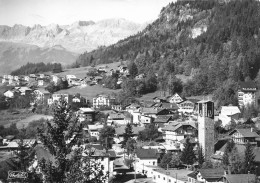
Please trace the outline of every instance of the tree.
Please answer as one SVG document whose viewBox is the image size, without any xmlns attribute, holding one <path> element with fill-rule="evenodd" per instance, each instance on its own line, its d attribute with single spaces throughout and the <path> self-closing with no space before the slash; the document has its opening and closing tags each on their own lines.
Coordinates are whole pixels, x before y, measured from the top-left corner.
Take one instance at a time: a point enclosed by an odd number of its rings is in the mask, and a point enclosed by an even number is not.
<svg viewBox="0 0 260 183">
<path fill-rule="evenodd" d="M 138 139 L 144 141 L 148 141 L 148 140 L 150 141 L 155 139 L 159 137 L 160 136 L 160 132 L 159 132 L 157 127 L 156 127 L 154 123 L 150 123 L 152 124 L 147 125 L 144 130 L 140 131 L 138 134 Z"/>
<path fill-rule="evenodd" d="M 115 131 L 114 127 L 105 125 L 100 131 L 99 134 L 99 138 L 102 144 L 106 146 L 109 149 L 113 148 L 112 147 L 112 140 L 115 135 Z"/>
<path fill-rule="evenodd" d="M 159 166 L 163 168 L 167 168 L 168 167 L 169 169 L 170 163 L 172 160 L 172 153 L 170 152 L 166 152 L 168 153 L 164 154 L 162 159 L 161 160 L 159 164 Z"/>
<path fill-rule="evenodd" d="M 246 146 L 244 159 L 243 164 L 244 165 L 243 170 L 243 171 L 246 175 L 248 172 L 253 173 L 255 168 L 254 165 L 255 153 L 254 155 L 252 144 L 251 146 L 250 142 L 247 142 Z"/>
<path fill-rule="evenodd" d="M 238 151 L 236 147 L 234 147 L 231 152 L 229 157 L 229 161 L 232 175 L 233 174 L 241 174 L 243 170 L 243 168 L 241 158 L 239 155 Z"/>
<path fill-rule="evenodd" d="M 73 148 L 80 144 L 80 135 L 79 135 L 82 130 L 82 126 L 78 123 L 78 118 L 74 116 L 69 107 L 66 101 L 60 99 L 60 102 L 56 104 L 54 108 L 54 117 L 52 123 L 48 121 L 45 123 L 47 124 L 45 133 L 39 131 L 39 136 L 41 141 L 43 145 L 49 152 L 54 158 L 55 164 L 51 162 L 44 159 L 39 162 L 39 165 L 45 178 L 47 182 L 66 182 L 67 177 L 72 165 L 76 162 L 68 157 L 74 152 Z"/>
<path fill-rule="evenodd" d="M 128 123 L 125 128 L 125 131 L 123 135 L 124 141 L 123 139 L 121 147 L 124 148 L 126 147 L 126 142 L 127 144 L 128 139 L 131 139 L 133 132 L 132 125 L 129 123 Z"/>
<path fill-rule="evenodd" d="M 170 162 L 170 168 L 177 168 L 181 165 L 180 154 L 176 153 L 175 152 L 172 156 L 172 160 Z"/>
<path fill-rule="evenodd" d="M 182 163 L 190 165 L 192 165 L 196 160 L 195 154 L 193 148 L 194 148 L 193 144 L 190 143 L 189 139 L 187 139 L 185 145 L 184 143 L 184 148 L 181 155 L 180 160 L 181 158 Z"/>
<path fill-rule="evenodd" d="M 126 143 L 125 147 L 127 151 L 128 156 L 131 154 L 133 154 L 136 148 L 136 141 L 134 139 L 130 138 L 129 138 Z"/>
<path fill-rule="evenodd" d="M 131 78 L 135 78 L 135 77 L 138 73 L 138 69 L 135 63 L 136 62 L 131 61 L 133 62 L 130 62 L 130 64 L 128 66 L 129 73 Z"/>
<path fill-rule="evenodd" d="M 183 88 L 181 80 L 177 78 L 174 74 L 170 74 L 168 78 L 168 90 L 171 95 L 173 95 L 175 93 L 181 93 Z"/>
<path fill-rule="evenodd" d="M 205 161 L 202 147 L 200 146 L 199 145 L 198 152 L 198 161 L 199 167 L 203 167 L 202 166 Z"/>
<path fill-rule="evenodd" d="M 230 163 L 229 160 L 229 156 L 232 150 L 235 146 L 235 144 L 233 140 L 229 141 L 228 141 L 224 152 L 222 162 L 225 168 L 227 169 L 227 167 L 228 167 Z"/>
</svg>

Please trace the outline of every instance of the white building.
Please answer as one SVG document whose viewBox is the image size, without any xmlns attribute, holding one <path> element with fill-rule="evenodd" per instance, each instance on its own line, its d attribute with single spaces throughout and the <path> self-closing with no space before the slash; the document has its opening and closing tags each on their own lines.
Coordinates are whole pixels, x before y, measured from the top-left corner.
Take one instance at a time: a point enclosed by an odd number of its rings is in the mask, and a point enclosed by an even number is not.
<svg viewBox="0 0 260 183">
<path fill-rule="evenodd" d="M 248 81 L 246 82 L 241 82 L 239 83 L 238 96 L 238 102 L 240 107 L 247 107 L 249 105 L 255 105 L 256 103 L 256 98 L 255 94 L 257 90 L 256 84 L 252 81 Z"/>
<path fill-rule="evenodd" d="M 183 101 L 183 100 L 178 93 L 175 93 L 174 95 L 169 98 L 169 102 L 172 103 L 176 103 L 177 104 Z"/>
<path fill-rule="evenodd" d="M 146 166 L 157 166 L 158 152 L 156 149 L 136 149 L 136 171 L 139 173 L 145 173 L 146 169 L 145 165 Z"/>
<path fill-rule="evenodd" d="M 160 169 L 154 169 L 152 173 L 153 174 L 152 181 L 156 183 L 188 183 L 188 174 L 192 173 L 192 171 L 184 169 L 176 170 L 168 169 L 170 170 Z"/>
<path fill-rule="evenodd" d="M 221 114 L 220 112 L 219 117 L 218 119 L 222 121 L 222 126 L 224 127 L 229 124 L 233 119 L 236 123 L 238 121 L 240 113 L 241 113 L 238 107 L 236 106 L 222 106 L 221 109 Z"/>
<path fill-rule="evenodd" d="M 13 98 L 15 94 L 15 91 L 11 90 L 6 90 L 8 91 L 4 92 L 4 96 L 8 98 Z"/>
<path fill-rule="evenodd" d="M 105 107 L 109 107 L 115 103 L 115 98 L 108 97 L 107 95 L 98 95 L 97 97 L 93 98 L 93 107 L 96 108 Z"/>
</svg>

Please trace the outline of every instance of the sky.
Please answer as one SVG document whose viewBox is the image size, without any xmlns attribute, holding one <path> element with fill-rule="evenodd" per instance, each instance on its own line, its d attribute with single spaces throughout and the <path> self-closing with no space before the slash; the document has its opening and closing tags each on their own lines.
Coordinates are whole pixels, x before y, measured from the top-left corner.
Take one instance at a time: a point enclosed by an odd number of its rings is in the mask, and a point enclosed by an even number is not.
<svg viewBox="0 0 260 183">
<path fill-rule="evenodd" d="M 33 26 L 35 24 L 48 25 L 52 23 L 63 25 L 67 25 L 80 20 L 88 21 L 89 20 L 97 21 L 105 19 L 116 18 L 124 18 L 131 21 L 138 23 L 143 23 L 149 21 L 155 20 L 158 16 L 162 8 L 174 0 L 0 0 L 0 25 L 7 25 L 12 26 L 15 24 L 21 24 L 29 26 Z"/>
</svg>

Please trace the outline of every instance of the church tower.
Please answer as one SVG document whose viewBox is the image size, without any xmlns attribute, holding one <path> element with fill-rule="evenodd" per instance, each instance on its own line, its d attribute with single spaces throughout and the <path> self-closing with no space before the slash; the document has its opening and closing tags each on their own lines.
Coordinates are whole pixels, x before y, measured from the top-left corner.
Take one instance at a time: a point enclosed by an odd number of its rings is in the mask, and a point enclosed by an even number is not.
<svg viewBox="0 0 260 183">
<path fill-rule="evenodd" d="M 210 157 L 213 153 L 214 155 L 214 104 L 213 102 L 208 100 L 206 101 L 203 100 L 198 102 L 198 136 L 199 144 L 202 148 L 202 150 L 204 154 L 205 160 L 210 160 Z"/>
</svg>

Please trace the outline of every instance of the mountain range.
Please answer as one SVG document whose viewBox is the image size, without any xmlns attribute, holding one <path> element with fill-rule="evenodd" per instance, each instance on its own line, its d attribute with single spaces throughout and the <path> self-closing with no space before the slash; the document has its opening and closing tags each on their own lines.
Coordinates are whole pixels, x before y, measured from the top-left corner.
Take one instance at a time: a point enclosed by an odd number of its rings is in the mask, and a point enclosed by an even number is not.
<svg viewBox="0 0 260 183">
<path fill-rule="evenodd" d="M 101 46 L 107 46 L 115 43 L 118 41 L 136 33 L 142 30 L 147 24 L 139 24 L 123 19 L 108 19 L 96 22 L 90 21 L 79 21 L 75 22 L 70 25 L 64 25 L 52 24 L 47 26 L 35 25 L 32 27 L 21 25 L 15 25 L 12 27 L 4 25 L 0 25 L 0 74 L 6 74 L 29 62 L 35 63 L 42 62 L 46 63 L 51 62 L 57 62 L 66 65 L 73 63 L 79 54 L 88 51 L 95 49 Z"/>
<path fill-rule="evenodd" d="M 17 25 L 17 24 L 12 27 L 6 26 L 0 26 L 0 41 L 5 41 L 17 43 L 22 43 L 34 45 L 41 47 L 52 47 L 56 45 L 60 45 L 69 51 L 77 53 L 81 53 L 86 51 L 90 51 L 99 47 L 100 46 L 107 46 L 115 43 L 118 41 L 136 33 L 144 28 L 146 24 L 139 24 L 122 19 L 106 19 L 108 20 L 97 21 L 99 22 L 87 21 L 77 21 L 70 25 L 65 25 L 51 24 L 47 26 L 35 25 L 32 27 L 21 25 Z"/>
</svg>

